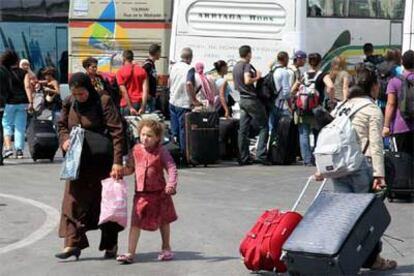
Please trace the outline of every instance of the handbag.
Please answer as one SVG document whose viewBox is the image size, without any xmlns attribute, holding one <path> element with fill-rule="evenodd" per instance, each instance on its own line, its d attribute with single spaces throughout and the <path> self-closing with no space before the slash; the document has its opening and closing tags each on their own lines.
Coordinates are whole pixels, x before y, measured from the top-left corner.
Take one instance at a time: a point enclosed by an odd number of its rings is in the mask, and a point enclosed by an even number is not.
<svg viewBox="0 0 414 276">
<path fill-rule="evenodd" d="M 83 149 L 83 155 L 98 161 L 103 159 L 105 160 L 113 158 L 113 143 L 111 139 L 108 134 L 85 129 L 85 141 Z"/>
<path fill-rule="evenodd" d="M 84 129 L 84 145 L 82 149 L 82 158 L 86 158 L 90 160 L 94 160 L 95 162 L 113 160 L 113 144 L 112 139 L 109 134 L 107 130 L 102 131 L 96 130 Z M 81 124 L 81 119 L 79 114 L 75 111 L 79 121 L 80 126 Z M 103 113 L 101 105 L 99 105 L 102 115 Z M 72 102 L 72 109 L 74 106 L 74 102 Z"/>
</svg>

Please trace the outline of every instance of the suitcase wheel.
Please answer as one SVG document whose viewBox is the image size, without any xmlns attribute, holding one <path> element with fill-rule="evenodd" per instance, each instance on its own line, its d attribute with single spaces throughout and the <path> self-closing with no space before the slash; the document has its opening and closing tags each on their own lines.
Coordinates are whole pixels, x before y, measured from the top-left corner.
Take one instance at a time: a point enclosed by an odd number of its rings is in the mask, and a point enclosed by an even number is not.
<svg viewBox="0 0 414 276">
<path fill-rule="evenodd" d="M 54 162 L 54 158 L 50 158 L 50 162 L 53 163 Z"/>
<path fill-rule="evenodd" d="M 204 164 L 205 169 L 207 166 L 207 164 Z"/>
<path fill-rule="evenodd" d="M 36 160 L 38 159 L 33 159 L 34 162 L 38 161 Z"/>
</svg>

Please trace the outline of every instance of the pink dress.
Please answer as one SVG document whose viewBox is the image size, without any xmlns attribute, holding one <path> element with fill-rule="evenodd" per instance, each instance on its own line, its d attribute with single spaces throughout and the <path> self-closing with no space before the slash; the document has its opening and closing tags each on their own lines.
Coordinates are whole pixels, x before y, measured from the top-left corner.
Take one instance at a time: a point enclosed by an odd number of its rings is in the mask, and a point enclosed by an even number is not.
<svg viewBox="0 0 414 276">
<path fill-rule="evenodd" d="M 136 144 L 133 149 L 132 154 L 129 159 L 127 166 L 135 168 L 135 193 L 132 214 L 131 225 L 150 231 L 155 231 L 162 225 L 168 224 L 176 220 L 177 216 L 172 199 L 171 195 L 166 195 L 165 190 L 166 186 L 176 187 L 177 183 L 177 171 L 176 166 L 169 152 L 161 144 L 151 151 L 147 151 L 142 144 Z M 168 176 L 168 181 L 165 180 L 164 173 L 164 168 L 167 172 Z"/>
</svg>

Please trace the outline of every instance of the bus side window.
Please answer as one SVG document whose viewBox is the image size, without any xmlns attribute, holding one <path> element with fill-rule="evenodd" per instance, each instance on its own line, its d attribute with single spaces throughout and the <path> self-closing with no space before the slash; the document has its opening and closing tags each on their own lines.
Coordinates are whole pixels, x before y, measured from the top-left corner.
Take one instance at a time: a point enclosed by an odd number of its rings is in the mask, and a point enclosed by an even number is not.
<svg viewBox="0 0 414 276">
<path fill-rule="evenodd" d="M 378 15 L 380 18 L 393 19 L 403 19 L 404 17 L 404 0 L 378 0 Z"/>
<path fill-rule="evenodd" d="M 375 0 L 350 0 L 350 17 L 363 18 L 376 18 L 377 16 L 377 1 Z"/>
<path fill-rule="evenodd" d="M 349 12 L 349 1 L 351 0 L 309 0 L 308 3 L 308 16 L 311 17 L 347 17 Z"/>
<path fill-rule="evenodd" d="M 0 20 L 3 21 L 17 21 L 22 20 L 23 16 L 23 9 L 21 1 L 1 1 L 0 8 Z"/>
</svg>

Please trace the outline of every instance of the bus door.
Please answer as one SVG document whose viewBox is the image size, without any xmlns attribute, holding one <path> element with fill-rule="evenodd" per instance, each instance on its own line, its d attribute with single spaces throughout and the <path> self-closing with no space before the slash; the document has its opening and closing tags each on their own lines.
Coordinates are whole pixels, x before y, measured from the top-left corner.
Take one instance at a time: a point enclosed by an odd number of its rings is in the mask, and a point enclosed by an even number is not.
<svg viewBox="0 0 414 276">
<path fill-rule="evenodd" d="M 402 35 L 403 31 L 403 25 L 401 21 L 391 21 L 390 26 L 390 32 L 389 45 L 391 46 L 395 46 L 402 45 L 402 39 L 403 39 Z"/>
<path fill-rule="evenodd" d="M 68 64 L 63 64 L 61 65 L 59 64 L 61 60 L 67 63 L 67 58 L 62 59 L 64 53 L 65 54 L 67 55 L 68 45 L 68 31 L 66 26 L 57 26 L 55 30 L 56 36 L 56 55 L 57 67 L 59 71 L 59 75 L 61 74 L 60 70 L 61 66 L 68 66 Z M 67 72 L 67 68 L 65 71 Z M 66 52 L 66 53 L 63 52 L 67 51 Z"/>
</svg>

